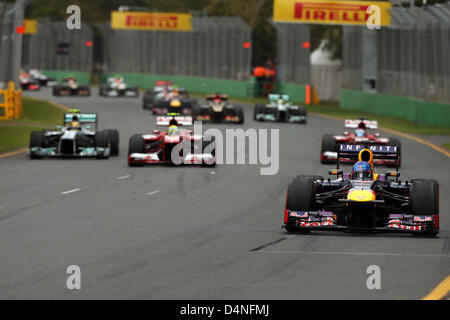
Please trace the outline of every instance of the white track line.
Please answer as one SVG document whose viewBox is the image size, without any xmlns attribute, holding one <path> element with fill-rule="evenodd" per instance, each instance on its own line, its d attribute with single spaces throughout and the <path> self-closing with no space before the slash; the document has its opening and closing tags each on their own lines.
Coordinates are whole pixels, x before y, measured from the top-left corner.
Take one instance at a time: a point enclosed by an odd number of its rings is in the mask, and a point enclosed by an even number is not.
<svg viewBox="0 0 450 320">
<path fill-rule="evenodd" d="M 125 176 L 117 177 L 118 180 L 126 179 L 131 177 L 131 175 L 123 175 Z"/>
<path fill-rule="evenodd" d="M 80 191 L 83 189 L 77 188 L 76 189 L 72 189 L 67 191 L 61 192 L 61 194 L 65 195 Z"/>
<path fill-rule="evenodd" d="M 391 253 L 371 252 L 373 253 L 365 252 L 334 252 L 336 251 L 329 252 L 321 251 L 317 252 L 293 251 L 287 251 L 265 250 L 260 250 L 255 253 L 261 252 L 261 253 L 284 254 L 289 254 L 312 255 L 354 255 L 377 256 L 387 256 L 410 257 L 429 257 L 446 258 L 450 258 L 450 255 L 428 254 L 418 254 L 396 253 Z"/>
<path fill-rule="evenodd" d="M 157 190 L 147 193 L 147 195 L 152 195 L 160 192 L 160 190 Z"/>
</svg>

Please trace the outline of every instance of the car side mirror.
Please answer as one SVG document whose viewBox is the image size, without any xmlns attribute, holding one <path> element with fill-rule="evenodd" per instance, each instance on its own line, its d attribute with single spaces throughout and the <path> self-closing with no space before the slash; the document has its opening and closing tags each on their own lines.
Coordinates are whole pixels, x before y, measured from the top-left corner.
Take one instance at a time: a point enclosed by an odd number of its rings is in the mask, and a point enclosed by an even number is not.
<svg viewBox="0 0 450 320">
<path fill-rule="evenodd" d="M 333 170 L 329 170 L 328 173 L 330 175 L 334 175 L 338 176 L 338 177 L 343 175 L 343 171 L 341 170 L 335 169 L 331 169 Z"/>
</svg>

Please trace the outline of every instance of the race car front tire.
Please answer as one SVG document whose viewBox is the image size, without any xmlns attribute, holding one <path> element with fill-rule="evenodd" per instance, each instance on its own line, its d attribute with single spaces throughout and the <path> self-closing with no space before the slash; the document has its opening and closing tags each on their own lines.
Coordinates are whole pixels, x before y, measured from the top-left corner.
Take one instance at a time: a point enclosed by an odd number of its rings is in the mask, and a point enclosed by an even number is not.
<svg viewBox="0 0 450 320">
<path fill-rule="evenodd" d="M 288 187 L 286 203 L 286 210 L 293 211 L 310 211 L 314 210 L 315 205 L 315 186 L 314 177 L 304 176 L 298 176 L 292 179 Z M 303 230 L 291 225 L 287 224 L 286 223 L 285 227 L 288 232 L 310 232 L 310 230 Z"/>
<path fill-rule="evenodd" d="M 322 136 L 321 151 L 321 156 L 324 152 L 328 151 L 329 152 L 337 152 L 337 143 L 333 135 L 331 134 L 326 134 Z M 323 164 L 327 164 L 332 163 L 335 161 L 330 161 L 325 159 L 321 159 L 321 163 Z"/>
<path fill-rule="evenodd" d="M 236 112 L 235 110 L 236 116 L 240 117 L 239 118 L 239 121 L 237 123 L 239 124 L 243 124 L 244 122 L 244 115 L 243 108 L 240 106 L 236 106 Z"/>
<path fill-rule="evenodd" d="M 107 148 L 110 146 L 109 135 L 107 131 L 106 130 L 104 131 L 100 131 L 96 132 L 95 139 L 95 144 L 96 148 Z M 98 155 L 97 158 L 100 159 L 106 159 L 110 157 L 108 156 L 102 155 Z"/>
<path fill-rule="evenodd" d="M 108 132 L 110 144 L 111 156 L 118 156 L 119 154 L 119 134 L 118 130 L 114 129 L 107 129 L 106 131 Z"/>
<path fill-rule="evenodd" d="M 410 214 L 417 216 L 435 216 L 439 217 L 439 185 L 437 181 L 433 179 L 415 179 L 411 181 L 410 196 L 409 195 L 410 206 Z M 433 236 L 439 233 L 439 225 L 435 226 L 423 235 L 429 236 Z M 416 235 L 422 235 L 420 234 L 413 234 Z"/>
<path fill-rule="evenodd" d="M 307 118 L 307 111 L 306 107 L 302 106 L 299 106 L 299 114 L 300 116 L 304 116 L 305 118 L 305 120 L 300 123 L 305 124 L 307 123 L 306 116 Z"/>
<path fill-rule="evenodd" d="M 145 141 L 140 134 L 136 134 L 132 136 L 131 136 L 129 140 L 128 156 L 129 156 L 134 153 L 145 153 Z M 127 162 L 130 167 L 138 166 L 142 166 L 144 164 L 139 163 Z"/>
<path fill-rule="evenodd" d="M 254 108 L 254 119 L 255 121 L 259 121 L 261 120 L 257 120 L 257 116 L 258 114 L 262 114 L 265 113 L 265 107 L 266 109 L 265 105 L 261 104 L 256 104 Z"/>
<path fill-rule="evenodd" d="M 30 149 L 35 147 L 40 148 L 41 148 L 45 139 L 45 132 L 43 131 L 32 131 L 31 135 L 30 136 L 30 141 L 29 145 Z M 30 152 L 30 159 L 38 159 L 43 157 L 38 155 L 37 155 L 33 152 Z"/>
</svg>

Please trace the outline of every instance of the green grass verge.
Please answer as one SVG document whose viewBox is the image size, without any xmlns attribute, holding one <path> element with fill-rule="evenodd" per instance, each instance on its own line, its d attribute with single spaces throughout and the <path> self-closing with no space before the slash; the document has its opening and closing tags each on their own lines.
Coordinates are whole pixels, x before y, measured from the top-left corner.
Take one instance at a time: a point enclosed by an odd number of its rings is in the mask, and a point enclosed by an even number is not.
<svg viewBox="0 0 450 320">
<path fill-rule="evenodd" d="M 33 127 L 11 126 L 6 126 L 4 127 L 0 126 L 0 153 L 6 152 L 12 150 L 21 148 L 27 146 L 29 142 L 30 135 L 33 130 L 40 130 L 48 128 L 46 127 Z"/>
<path fill-rule="evenodd" d="M 450 143 L 446 143 L 441 145 L 443 146 L 442 147 L 448 150 L 450 150 Z"/>
<path fill-rule="evenodd" d="M 401 118 L 375 115 L 365 112 L 357 112 L 340 108 L 337 104 L 321 104 L 317 105 L 312 105 L 307 107 L 309 113 L 310 112 L 330 116 L 342 119 L 354 119 L 360 117 L 364 117 L 369 119 L 378 121 L 379 126 L 395 130 L 406 133 L 414 134 L 435 135 L 450 135 L 450 128 L 444 127 L 420 125 L 410 121 Z M 237 102 L 253 104 L 258 103 L 264 103 L 268 100 L 264 98 L 242 98 L 230 96 L 230 99 Z M 195 98 L 204 98 L 206 95 L 199 93 L 192 93 L 191 95 Z"/>
<path fill-rule="evenodd" d="M 0 152 L 5 152 L 27 146 L 29 142 L 30 133 L 34 130 L 39 130 L 51 128 L 53 126 L 62 124 L 64 111 L 60 108 L 48 102 L 36 99 L 25 97 L 23 97 L 23 112 L 21 117 L 16 120 L 4 120 L 0 121 Z"/>
</svg>

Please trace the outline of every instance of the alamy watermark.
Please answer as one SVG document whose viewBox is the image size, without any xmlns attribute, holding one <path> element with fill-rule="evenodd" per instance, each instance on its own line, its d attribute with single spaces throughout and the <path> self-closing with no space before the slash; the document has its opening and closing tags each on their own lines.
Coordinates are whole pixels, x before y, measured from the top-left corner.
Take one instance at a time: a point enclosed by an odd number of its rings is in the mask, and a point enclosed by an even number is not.
<svg viewBox="0 0 450 320">
<path fill-rule="evenodd" d="M 67 267 L 66 272 L 69 275 L 66 280 L 66 286 L 68 290 L 81 290 L 81 270 L 79 266 L 75 265 L 71 265 Z"/>
<path fill-rule="evenodd" d="M 225 137 L 222 131 L 216 128 L 210 128 L 203 132 L 202 121 L 194 121 L 193 137 L 204 137 L 204 140 L 211 142 L 204 148 L 200 139 L 196 140 L 195 155 L 208 154 L 215 153 L 215 160 L 215 164 L 225 164 L 229 165 L 238 164 L 261 165 L 260 172 L 261 175 L 274 175 L 278 173 L 279 169 L 279 129 L 258 129 L 250 128 L 246 130 L 241 128 L 235 129 L 225 129 Z M 191 143 L 187 141 L 178 144 L 172 151 L 171 156 L 173 163 L 177 164 L 181 164 L 183 160 L 179 156 L 180 152 L 186 154 L 190 152 L 191 148 Z M 201 164 L 203 160 L 208 164 L 212 164 L 214 160 L 210 159 L 206 159 L 202 160 L 201 157 L 196 157 L 195 164 Z"/>
<path fill-rule="evenodd" d="M 373 290 L 375 289 L 380 290 L 381 288 L 381 270 L 379 266 L 377 265 L 371 265 L 367 267 L 366 273 L 371 275 L 367 278 L 366 285 L 369 290 Z"/>
</svg>

